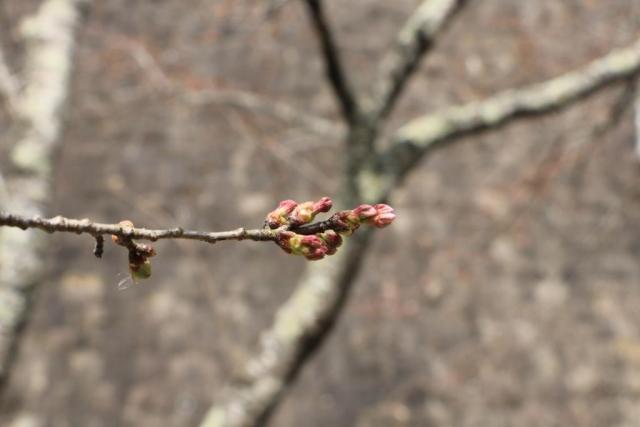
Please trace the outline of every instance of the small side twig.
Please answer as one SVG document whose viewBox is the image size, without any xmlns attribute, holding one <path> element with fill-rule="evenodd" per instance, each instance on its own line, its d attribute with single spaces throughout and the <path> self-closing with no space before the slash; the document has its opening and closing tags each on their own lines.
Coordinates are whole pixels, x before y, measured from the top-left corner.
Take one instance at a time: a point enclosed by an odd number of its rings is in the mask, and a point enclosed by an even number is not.
<svg viewBox="0 0 640 427">
<path fill-rule="evenodd" d="M 99 236 L 95 236 L 95 244 L 93 252 L 94 256 L 101 259 L 104 251 L 104 237 L 101 235 L 97 235 Z"/>
</svg>

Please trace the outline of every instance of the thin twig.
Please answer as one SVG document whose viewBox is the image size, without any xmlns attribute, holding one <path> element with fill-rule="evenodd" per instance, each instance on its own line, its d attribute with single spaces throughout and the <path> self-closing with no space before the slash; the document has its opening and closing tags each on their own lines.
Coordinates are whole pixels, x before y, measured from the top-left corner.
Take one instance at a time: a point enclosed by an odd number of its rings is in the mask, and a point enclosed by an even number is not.
<svg viewBox="0 0 640 427">
<path fill-rule="evenodd" d="M 15 227 L 25 230 L 30 229 L 39 229 L 49 233 L 62 232 L 80 234 L 88 234 L 94 237 L 106 235 L 113 235 L 127 239 L 132 239 L 156 241 L 163 239 L 179 239 L 196 240 L 208 243 L 215 243 L 221 241 L 234 240 L 275 241 L 282 229 L 251 229 L 239 228 L 227 231 L 210 232 L 190 230 L 186 230 L 180 227 L 167 229 L 150 229 L 129 227 L 118 224 L 112 224 L 92 222 L 88 219 L 74 219 L 58 216 L 52 218 L 30 217 L 12 214 L 0 211 L 0 226 Z M 292 227 L 288 229 L 298 234 L 307 235 L 319 233 L 330 229 L 343 232 L 344 228 L 336 221 L 332 219 L 298 227 Z"/>
<path fill-rule="evenodd" d="M 343 69 L 338 48 L 334 40 L 332 32 L 327 19 L 324 13 L 322 0 L 305 0 L 315 30 L 319 40 L 325 61 L 324 62 L 327 77 L 343 112 L 344 117 L 346 121 L 351 123 L 356 119 L 359 112 L 359 107 L 352 88 Z"/>
</svg>

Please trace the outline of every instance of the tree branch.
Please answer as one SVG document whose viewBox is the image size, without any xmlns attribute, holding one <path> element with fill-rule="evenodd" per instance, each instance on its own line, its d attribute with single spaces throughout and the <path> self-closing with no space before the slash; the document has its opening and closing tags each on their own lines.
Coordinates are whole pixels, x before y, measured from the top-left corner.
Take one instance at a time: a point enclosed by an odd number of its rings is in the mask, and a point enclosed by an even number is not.
<svg viewBox="0 0 640 427">
<path fill-rule="evenodd" d="M 411 76 L 417 68 L 423 56 L 434 44 L 436 38 L 457 11 L 461 9 L 466 0 L 425 0 L 410 17 L 396 37 L 395 45 L 391 51 L 381 63 L 378 78 L 374 87 L 373 104 L 373 113 L 374 120 L 384 119 L 394 107 L 395 103 Z"/>
<path fill-rule="evenodd" d="M 380 154 L 378 158 L 383 170 L 384 179 L 392 181 L 386 183 L 387 190 L 393 186 L 393 182 L 403 177 L 429 150 L 460 137 L 479 130 L 495 128 L 516 118 L 546 113 L 569 105 L 610 84 L 624 80 L 640 72 L 640 39 L 635 44 L 623 49 L 616 50 L 594 61 L 582 68 L 547 81 L 517 90 L 508 90 L 485 100 L 448 108 L 441 112 L 414 119 L 399 129 L 394 138 L 394 143 L 390 149 Z"/>
<path fill-rule="evenodd" d="M 155 241 L 163 239 L 179 239 L 196 240 L 208 243 L 215 243 L 220 241 L 233 240 L 275 241 L 281 231 L 288 230 L 301 235 L 310 235 L 324 232 L 328 230 L 344 231 L 344 226 L 333 218 L 315 223 L 294 227 L 288 227 L 284 229 L 250 229 L 240 228 L 228 231 L 210 232 L 187 230 L 181 228 L 161 229 L 150 229 L 129 227 L 118 224 L 109 224 L 93 222 L 87 219 L 74 219 L 58 216 L 52 218 L 28 217 L 0 211 L 0 226 L 15 227 L 25 230 L 30 229 L 38 229 L 49 233 L 60 232 L 80 234 L 88 234 L 94 237 L 106 235 L 114 235 L 122 238 Z"/>
<path fill-rule="evenodd" d="M 353 90 L 347 79 L 340 59 L 338 47 L 336 46 L 331 29 L 325 16 L 321 0 L 305 0 L 306 5 L 320 43 L 325 62 L 325 69 L 327 77 L 329 81 L 342 110 L 343 115 L 347 122 L 351 123 L 355 121 L 359 112 L 359 107 Z"/>
</svg>

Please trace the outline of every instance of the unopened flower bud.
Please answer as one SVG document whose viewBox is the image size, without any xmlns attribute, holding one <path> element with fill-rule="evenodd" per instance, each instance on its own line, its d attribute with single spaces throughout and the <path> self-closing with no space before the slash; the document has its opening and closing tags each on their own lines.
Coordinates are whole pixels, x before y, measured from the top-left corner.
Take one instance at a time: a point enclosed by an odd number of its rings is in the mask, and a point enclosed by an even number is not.
<svg viewBox="0 0 640 427">
<path fill-rule="evenodd" d="M 384 204 L 376 204 L 374 207 L 377 212 L 375 216 L 371 218 L 368 222 L 376 227 L 381 228 L 386 226 L 390 224 L 395 220 L 396 216 L 392 207 L 388 205 Z"/>
<path fill-rule="evenodd" d="M 327 254 L 328 250 L 327 245 L 324 240 L 314 235 L 307 235 L 309 236 L 304 236 L 301 240 L 302 255 L 303 255 L 309 260 L 318 260 L 323 258 Z"/>
<path fill-rule="evenodd" d="M 328 212 L 332 207 L 332 202 L 331 198 L 327 197 L 324 197 L 319 200 L 313 204 L 313 210 L 315 214 L 322 212 Z"/>
<path fill-rule="evenodd" d="M 290 240 L 295 234 L 295 233 L 288 231 L 283 231 L 285 232 L 280 232 L 276 238 L 276 244 L 282 248 L 285 252 L 291 254 L 292 250 Z"/>
<path fill-rule="evenodd" d="M 318 213 L 327 212 L 332 208 L 332 200 L 328 197 L 324 197 L 316 202 L 310 201 L 302 203 L 295 207 L 295 208 L 289 217 L 292 225 L 300 225 L 310 223 Z"/>
<path fill-rule="evenodd" d="M 337 233 L 333 230 L 328 230 L 318 235 L 326 244 L 327 248 L 327 255 L 332 255 L 336 253 L 338 247 L 340 247 L 342 243 L 342 237 Z"/>
<path fill-rule="evenodd" d="M 302 235 L 288 231 L 280 232 L 275 242 L 286 252 L 295 255 L 305 256 L 309 260 L 317 260 L 323 258 L 328 253 L 329 249 L 325 241 L 317 236 L 313 235 Z"/>
<path fill-rule="evenodd" d="M 310 251 L 306 254 L 304 255 L 307 260 L 313 261 L 323 259 L 328 252 L 328 250 L 324 246 L 323 248 L 319 248 L 312 251 Z"/>
<path fill-rule="evenodd" d="M 295 209 L 298 204 L 292 200 L 284 200 L 279 203 L 278 208 L 268 214 L 266 218 L 266 223 L 272 230 L 286 224 L 290 221 L 288 218 L 290 213 Z"/>
<path fill-rule="evenodd" d="M 297 205 L 289 217 L 292 225 L 300 225 L 308 223 L 312 221 L 315 215 L 313 210 L 314 204 L 313 202 L 304 202 Z"/>
<path fill-rule="evenodd" d="M 357 207 L 353 210 L 353 213 L 358 216 L 359 219 L 363 221 L 373 217 L 377 214 L 377 212 L 376 208 L 370 205 L 366 204 L 362 204 Z"/>
</svg>

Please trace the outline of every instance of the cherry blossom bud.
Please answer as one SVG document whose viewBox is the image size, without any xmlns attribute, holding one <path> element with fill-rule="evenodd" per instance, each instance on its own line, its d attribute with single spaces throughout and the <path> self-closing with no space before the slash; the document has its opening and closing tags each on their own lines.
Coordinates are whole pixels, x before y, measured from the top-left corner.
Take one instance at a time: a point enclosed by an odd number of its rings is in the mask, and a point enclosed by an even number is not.
<svg viewBox="0 0 640 427">
<path fill-rule="evenodd" d="M 390 224 L 395 220 L 396 216 L 392 207 L 388 205 L 384 204 L 376 204 L 374 207 L 377 212 L 375 216 L 367 221 L 372 225 L 376 227 L 381 228 L 386 226 Z"/>
<path fill-rule="evenodd" d="M 324 240 L 319 237 L 315 235 L 310 235 L 302 237 L 301 242 L 302 254 L 309 260 L 318 260 L 323 258 L 327 254 L 328 250 L 327 245 Z"/>
<path fill-rule="evenodd" d="M 326 255 L 332 255 L 336 253 L 338 247 L 340 247 L 342 243 L 342 237 L 337 233 L 333 230 L 328 230 L 323 233 L 317 235 L 326 243 L 327 249 Z"/>
<path fill-rule="evenodd" d="M 295 226 L 310 223 L 318 213 L 327 212 L 332 208 L 332 201 L 329 197 L 324 197 L 316 202 L 310 201 L 298 204 L 289 216 L 291 224 Z"/>
<path fill-rule="evenodd" d="M 313 208 L 314 213 L 316 214 L 322 212 L 328 212 L 332 207 L 332 202 L 331 198 L 327 197 L 324 197 L 314 203 Z"/>
<path fill-rule="evenodd" d="M 317 260 L 323 258 L 328 253 L 329 249 L 325 241 L 317 236 L 315 235 L 302 235 L 287 231 L 278 234 L 276 242 L 285 252 L 295 255 L 303 256 L 310 260 Z"/>
<path fill-rule="evenodd" d="M 312 261 L 323 259 L 328 252 L 327 248 L 325 247 L 320 247 L 322 248 L 315 249 L 311 251 L 311 250 L 306 254 L 305 255 L 306 259 Z"/>
<path fill-rule="evenodd" d="M 292 200 L 284 200 L 279 203 L 278 208 L 268 214 L 266 218 L 266 222 L 270 229 L 274 229 L 286 224 L 289 222 L 289 214 L 295 209 L 298 204 Z"/>
<path fill-rule="evenodd" d="M 377 214 L 377 212 L 376 208 L 370 205 L 366 204 L 362 204 L 357 207 L 353 210 L 353 213 L 358 216 L 360 220 L 366 220 L 373 217 Z"/>
<path fill-rule="evenodd" d="M 282 248 L 285 252 L 291 254 L 292 252 L 291 243 L 290 245 L 290 240 L 294 235 L 295 237 L 295 233 L 289 231 L 285 231 L 279 233 L 276 239 L 276 244 Z"/>
<path fill-rule="evenodd" d="M 314 217 L 314 213 L 313 208 L 314 202 L 305 202 L 299 204 L 293 211 L 290 215 L 290 221 L 292 225 L 299 225 L 308 223 L 312 221 Z"/>
</svg>

